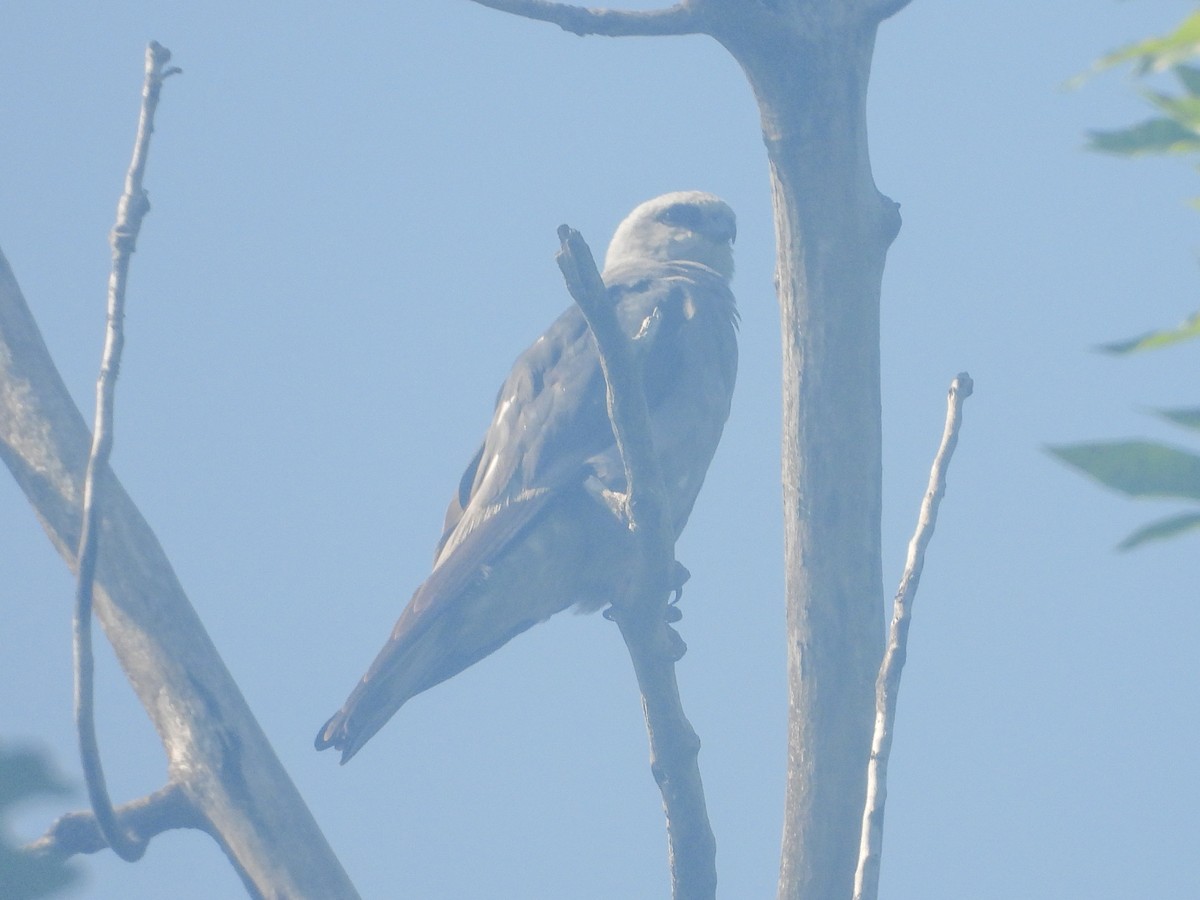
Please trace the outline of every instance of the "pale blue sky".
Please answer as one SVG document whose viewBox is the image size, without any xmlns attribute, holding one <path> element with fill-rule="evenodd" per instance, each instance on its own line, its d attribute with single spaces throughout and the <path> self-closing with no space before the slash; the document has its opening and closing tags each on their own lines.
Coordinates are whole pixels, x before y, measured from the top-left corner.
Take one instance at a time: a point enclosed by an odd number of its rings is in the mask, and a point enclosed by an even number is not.
<svg viewBox="0 0 1200 900">
<path fill-rule="evenodd" d="M 766 165 L 751 97 L 737 66 L 708 39 L 582 39 L 456 0 L 354 5 L 129 2 L 114 10 L 80 2 L 12 5 L 0 31 L 0 240 L 69 386 L 88 405 L 101 345 L 108 231 L 131 147 L 146 40 L 164 42 L 186 72 L 165 87 L 147 180 L 153 203 L 132 268 L 126 360 L 119 386 L 115 468 L 157 532 L 218 648 L 364 898 L 666 897 L 663 826 L 632 676 L 615 627 L 598 617 L 561 616 L 407 706 L 347 768 L 311 749 L 311 737 L 356 681 L 429 564 L 445 503 L 486 425 L 494 392 L 513 359 L 568 302 L 552 258 L 561 221 L 581 229 L 598 254 L 632 205 L 667 190 L 698 188 L 722 195 L 736 210 L 742 365 L 732 418 L 678 554 L 692 572 L 681 630 L 691 649 L 678 669 L 685 703 L 699 734 L 724 898 L 772 897 L 777 873 L 786 730 L 778 456 L 778 334 Z M 1112 46 L 1171 27 L 1192 3 L 1073 0 L 1051 4 L 917 0 L 880 30 L 870 98 L 874 176 L 905 216 L 884 280 L 885 585 L 893 590 L 942 424 L 945 387 L 964 368 L 977 383 L 917 603 L 891 772 L 881 894 L 889 900 L 1177 897 L 1195 889 L 1198 789 L 1186 771 L 1197 727 L 1195 537 L 1120 555 L 1111 549 L 1131 528 L 1170 509 L 1123 501 L 1058 466 L 1039 449 L 1046 443 L 1143 434 L 1181 440 L 1138 409 L 1198 402 L 1194 346 L 1121 362 L 1089 351 L 1094 344 L 1177 322 L 1197 306 L 1195 174 L 1179 162 L 1112 160 L 1082 151 L 1084 129 L 1133 122 L 1143 110 L 1119 74 L 1068 92 L 1061 85 Z M 7 475 L 0 480 L 0 736 L 41 742 L 76 779 L 70 721 L 69 578 Z M 241 886 L 211 840 L 186 832 L 157 839 L 141 864 L 90 857 L 80 898 L 238 897 Z M 108 654 L 101 653 L 98 720 L 112 794 L 122 800 L 158 787 L 164 775 L 162 748 Z M 38 806 L 18 821 L 31 838 L 57 810 Z"/>
</svg>

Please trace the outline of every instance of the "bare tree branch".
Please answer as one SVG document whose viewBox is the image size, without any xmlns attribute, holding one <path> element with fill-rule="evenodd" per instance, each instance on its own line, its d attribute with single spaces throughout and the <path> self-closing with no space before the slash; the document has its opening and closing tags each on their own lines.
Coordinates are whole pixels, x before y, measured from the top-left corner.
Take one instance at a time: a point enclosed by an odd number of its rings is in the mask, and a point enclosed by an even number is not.
<svg viewBox="0 0 1200 900">
<path fill-rule="evenodd" d="M 78 551 L 79 567 L 73 619 L 73 644 L 76 730 L 84 778 L 97 827 L 114 852 L 126 861 L 135 861 L 145 853 L 145 843 L 122 829 L 117 822 L 106 785 L 95 731 L 91 623 L 98 540 L 97 525 L 103 504 L 103 478 L 112 449 L 115 388 L 124 340 L 123 326 L 125 295 L 130 260 L 149 203 L 143 183 L 155 113 L 163 80 L 181 70 L 167 67 L 171 52 L 156 42 L 149 43 L 146 52 L 142 104 L 134 150 L 110 239 L 113 261 L 109 280 L 105 343 L 97 385 L 94 432 L 84 478 L 81 532 Z"/>
<path fill-rule="evenodd" d="M 172 829 L 187 828 L 207 829 L 208 825 L 179 786 L 172 782 L 155 792 L 114 809 L 123 830 L 130 833 L 144 847 L 153 836 Z M 37 856 L 64 860 L 74 855 L 99 852 L 110 845 L 93 814 L 89 812 L 71 812 L 62 816 L 51 825 L 46 834 L 22 848 L 24 852 Z"/>
<path fill-rule="evenodd" d="M 683 712 L 674 666 L 685 648 L 680 637 L 667 623 L 667 602 L 676 572 L 671 511 L 652 439 L 640 367 L 630 342 L 620 328 L 589 248 L 579 233 L 564 225 L 558 230 L 562 246 L 557 258 L 572 297 L 585 315 L 594 336 L 608 390 L 608 409 L 626 473 L 628 521 L 634 548 L 634 571 L 628 596 L 613 599 L 612 617 L 617 623 L 629 651 L 641 693 L 650 746 L 651 770 L 661 790 L 666 818 L 673 896 L 686 899 L 716 897 L 715 839 L 709 823 L 698 762 L 700 740 Z M 652 316 L 643 326 L 643 337 L 652 331 L 657 321 Z"/>
<path fill-rule="evenodd" d="M 627 36 L 661 36 L 694 34 L 702 31 L 691 0 L 684 0 L 668 8 L 649 11 L 633 11 L 585 8 L 546 0 L 473 0 L 480 5 L 526 18 L 553 23 L 564 30 L 578 35 Z"/>
<path fill-rule="evenodd" d="M 279 761 L 203 627 L 151 529 L 111 471 L 106 474 L 106 514 L 99 524 L 104 550 L 97 563 L 95 611 L 128 678 L 158 732 L 166 750 L 169 778 L 187 795 L 253 895 L 304 898 L 354 898 L 358 896 Z M 35 509 L 56 550 L 76 570 L 83 474 L 91 441 L 88 430 L 50 356 L 5 258 L 0 253 L 0 456 Z"/>
<path fill-rule="evenodd" d="M 876 683 L 876 714 L 857 870 L 855 876 L 854 900 L 873 900 L 877 897 L 882 844 L 888 758 L 890 754 L 902 668 L 905 662 L 912 607 L 923 567 L 925 553 L 934 531 L 939 505 L 946 489 L 946 475 L 958 438 L 963 403 L 973 390 L 973 383 L 968 373 L 960 373 L 951 384 L 948 395 L 948 407 L 944 433 L 931 470 L 929 485 L 921 506 L 917 527 L 909 545 L 905 569 L 896 595 L 888 642 Z"/>
<path fill-rule="evenodd" d="M 101 467 L 106 507 L 97 524 L 104 551 L 95 562 L 94 609 L 133 688 L 155 726 L 167 752 L 169 791 L 179 790 L 219 844 L 253 896 L 303 898 L 357 898 L 357 893 L 274 753 L 191 606 L 156 537 L 109 468 Z M 92 439 L 51 358 L 6 259 L 0 253 L 0 456 L 34 508 L 55 547 L 73 571 L 78 568 L 84 475 Z"/>
</svg>

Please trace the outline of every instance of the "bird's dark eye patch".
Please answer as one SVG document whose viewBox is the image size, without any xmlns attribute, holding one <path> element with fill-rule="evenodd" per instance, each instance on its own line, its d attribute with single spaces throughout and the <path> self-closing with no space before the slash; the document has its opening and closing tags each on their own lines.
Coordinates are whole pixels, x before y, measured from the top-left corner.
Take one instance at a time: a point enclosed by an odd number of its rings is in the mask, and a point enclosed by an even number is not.
<svg viewBox="0 0 1200 900">
<path fill-rule="evenodd" d="M 704 220 L 703 212 L 696 205 L 682 204 L 674 204 L 664 209 L 659 216 L 659 220 L 668 225 L 687 228 L 697 232 L 701 230 Z"/>
</svg>

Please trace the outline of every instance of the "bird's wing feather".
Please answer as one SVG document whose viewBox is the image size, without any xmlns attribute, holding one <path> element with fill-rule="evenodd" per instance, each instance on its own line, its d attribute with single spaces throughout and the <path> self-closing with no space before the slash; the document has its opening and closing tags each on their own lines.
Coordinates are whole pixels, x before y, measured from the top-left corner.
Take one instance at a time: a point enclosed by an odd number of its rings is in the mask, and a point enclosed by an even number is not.
<svg viewBox="0 0 1200 900">
<path fill-rule="evenodd" d="M 603 491 L 624 492 L 624 472 L 607 412 L 606 387 L 593 340 L 582 313 L 572 306 L 518 359 L 498 395 L 493 420 L 482 445 L 466 469 L 448 511 L 433 570 L 398 620 L 391 643 L 398 645 L 415 637 L 470 598 L 470 586 L 543 511 L 548 501 L 568 490 L 584 488 L 600 506 Z M 713 450 L 727 412 L 734 371 L 720 359 L 725 348 L 733 347 L 732 367 L 736 368 L 736 344 L 730 325 L 736 315 L 728 285 L 708 268 L 692 264 L 659 264 L 648 271 L 638 268 L 613 281 L 608 290 L 623 331 L 630 336 L 638 334 L 648 316 L 657 312 L 658 321 L 651 334 L 637 343 L 657 447 L 668 464 L 674 452 L 689 460 L 708 437 L 692 432 L 691 419 L 714 419 L 717 433 L 710 438 Z M 716 415 L 700 415 L 679 397 L 696 393 L 696 384 L 680 384 L 683 379 L 696 378 L 696 368 L 715 373 L 722 410 Z M 677 529 L 682 530 L 708 462 L 707 457 L 690 483 L 675 485 Z M 701 313 L 724 321 L 724 328 L 712 329 L 691 320 Z M 728 334 L 728 341 L 708 346 L 702 339 L 711 332 Z M 562 608 L 577 599 L 563 595 Z M 696 466 L 678 465 L 680 471 L 692 472 Z"/>
<path fill-rule="evenodd" d="M 607 409 L 606 388 L 594 343 L 582 313 L 573 305 L 518 359 L 498 395 L 493 420 L 480 449 L 467 468 L 447 512 L 436 558 L 444 561 L 468 533 L 486 519 L 530 492 L 582 483 L 588 476 L 596 476 L 611 490 L 623 490 L 623 473 L 610 464 L 616 449 Z M 612 280 L 607 290 L 623 330 L 630 338 L 639 332 L 645 319 L 658 309 L 661 320 L 652 337 L 639 343 L 648 406 L 652 412 L 674 392 L 681 376 L 682 333 L 698 292 L 709 294 L 702 302 L 719 304 L 718 316 L 736 318 L 732 295 L 721 277 L 700 264 L 659 263 L 651 267 L 631 267 Z"/>
<path fill-rule="evenodd" d="M 585 608 L 598 608 L 608 596 L 608 585 L 598 592 L 575 576 L 592 565 L 610 574 L 619 567 L 614 558 L 595 557 L 584 535 L 597 535 L 609 513 L 596 496 L 595 481 L 605 490 L 624 491 L 624 475 L 607 411 L 606 389 L 594 343 L 582 314 L 572 306 L 516 362 L 498 396 L 494 416 L 483 443 L 467 467 L 447 513 L 433 572 L 417 591 L 396 624 L 391 637 L 348 700 L 317 737 L 316 747 L 339 746 L 345 763 L 407 698 L 454 674 L 528 626 L 578 601 Z M 736 363 L 735 308 L 726 281 L 703 265 L 658 263 L 634 268 L 610 280 L 608 291 L 626 335 L 637 336 L 648 316 L 658 311 L 657 325 L 637 344 L 657 448 L 666 470 L 691 473 L 667 485 L 677 495 L 676 524 L 682 529 L 727 414 Z M 513 604 L 510 591 L 564 549 L 570 557 L 530 588 L 538 595 Z M 465 622 L 479 624 L 481 614 L 489 625 L 475 634 L 431 641 L 429 634 L 438 630 L 459 635 Z M 442 664 L 413 653 L 420 648 L 446 656 Z M 489 586 L 493 575 L 512 583 L 498 592 Z"/>
</svg>

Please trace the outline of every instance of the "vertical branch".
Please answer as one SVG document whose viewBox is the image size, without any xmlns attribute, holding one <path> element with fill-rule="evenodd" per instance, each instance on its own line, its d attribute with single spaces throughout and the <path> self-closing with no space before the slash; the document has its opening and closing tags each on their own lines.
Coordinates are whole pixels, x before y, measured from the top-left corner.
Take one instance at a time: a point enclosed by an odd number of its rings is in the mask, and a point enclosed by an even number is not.
<svg viewBox="0 0 1200 900">
<path fill-rule="evenodd" d="M 874 33 L 849 3 L 749 4 L 714 21 L 714 35 L 742 65 L 758 102 L 770 170 L 777 242 L 776 282 L 781 313 L 783 421 L 782 464 L 789 699 L 788 769 L 778 897 L 783 900 L 850 896 L 856 867 L 873 720 L 873 688 L 885 642 L 879 606 L 883 590 L 881 546 L 882 462 L 880 363 L 880 293 L 886 253 L 901 224 L 896 205 L 878 192 L 871 173 L 867 139 L 866 100 Z"/>
<path fill-rule="evenodd" d="M 860 849 L 855 879 L 854 900 L 873 900 L 877 897 L 882 845 L 887 769 L 892 741 L 901 674 L 906 659 L 907 639 L 911 618 L 911 610 L 923 567 L 925 553 L 933 534 L 940 502 L 945 492 L 947 471 L 958 439 L 963 403 L 973 390 L 973 383 L 968 373 L 959 373 L 949 388 L 947 416 L 941 443 L 932 466 L 928 487 L 921 506 L 916 530 L 909 544 L 906 564 L 896 597 L 887 646 L 876 682 L 876 718 L 867 777 L 867 796 L 863 814 Z"/>
<path fill-rule="evenodd" d="M 666 622 L 667 604 L 675 568 L 674 537 L 670 505 L 653 441 L 640 369 L 629 342 L 620 328 L 589 249 L 579 233 L 563 225 L 558 231 L 562 246 L 557 259 L 571 295 L 584 314 L 595 339 L 607 387 L 609 413 L 626 474 L 628 523 L 633 543 L 633 568 L 628 596 L 613 598 L 613 615 L 627 646 L 641 693 L 650 749 L 652 774 L 660 788 L 666 820 L 673 898 L 699 900 L 716 896 L 715 838 L 709 823 L 698 762 L 700 741 L 684 712 L 675 675 L 675 663 L 682 654 L 682 640 Z"/>
<path fill-rule="evenodd" d="M 150 208 L 143 181 L 155 113 L 163 80 L 181 70 L 167 67 L 171 52 L 154 41 L 147 46 L 141 110 L 134 150 L 110 238 L 113 260 L 108 286 L 106 337 L 96 391 L 96 407 L 92 442 L 84 477 L 81 531 L 77 554 L 79 567 L 74 609 L 73 642 L 75 677 L 75 717 L 81 761 L 89 797 L 101 834 L 122 860 L 135 861 L 144 854 L 145 844 L 119 827 L 106 786 L 95 733 L 93 691 L 93 663 L 91 625 L 98 542 L 97 532 L 104 488 L 104 478 L 112 448 L 115 387 L 124 340 L 123 327 L 125 292 L 129 265 L 143 218 Z"/>
</svg>

